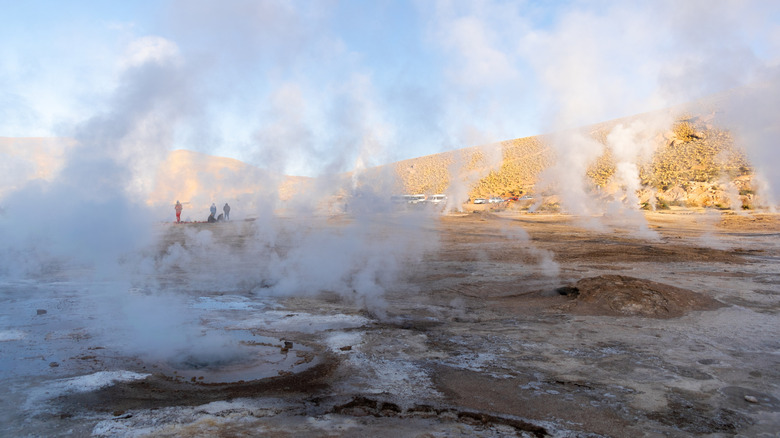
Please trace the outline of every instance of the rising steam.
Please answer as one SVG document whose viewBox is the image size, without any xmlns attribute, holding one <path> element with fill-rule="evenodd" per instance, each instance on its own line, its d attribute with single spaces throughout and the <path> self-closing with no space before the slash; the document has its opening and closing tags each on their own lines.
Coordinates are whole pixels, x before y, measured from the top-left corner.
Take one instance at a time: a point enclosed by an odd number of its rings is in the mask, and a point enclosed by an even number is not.
<svg viewBox="0 0 780 438">
<path fill-rule="evenodd" d="M 398 214 L 389 203 L 394 175 L 367 172 L 373 166 L 398 159 L 547 132 L 558 161 L 541 176 L 536 190 L 556 192 L 565 211 L 586 217 L 589 226 L 607 230 L 603 216 L 616 218 L 644 238 L 655 238 L 639 212 L 639 163 L 652 153 L 655 136 L 669 129 L 676 113 L 615 125 L 601 142 L 579 127 L 618 117 L 667 108 L 730 89 L 721 118 L 756 165 L 762 198 L 772 206 L 780 191 L 777 115 L 780 108 L 778 38 L 764 38 L 776 29 L 777 5 L 759 2 L 639 2 L 593 5 L 575 2 L 545 18 L 529 5 L 500 2 L 422 2 L 408 12 L 419 18 L 404 51 L 383 51 L 384 44 L 400 38 L 399 32 L 379 25 L 375 41 L 352 27 L 353 34 L 341 33 L 343 12 L 350 4 L 234 1 L 226 2 L 167 2 L 151 35 L 129 26 L 105 53 L 122 53 L 110 65 L 94 69 L 103 75 L 78 81 L 95 84 L 88 96 L 71 99 L 62 112 L 28 90 L 47 81 L 24 82 L 25 73 L 2 64 L 15 95 L 2 95 L 2 128 L 15 133 L 30 121 L 56 119 L 48 127 L 32 126 L 67 139 L 36 161 L 37 171 L 12 151 L 0 150 L 2 177 L 0 191 L 0 273 L 6 280 L 68 278 L 87 283 L 114 323 L 160 351 L 189 343 L 199 323 L 186 313 L 186 298 L 190 293 L 233 292 L 286 296 L 331 292 L 381 315 L 384 292 L 401 284 L 405 266 L 436 246 L 436 237 L 425 228 L 435 217 L 424 213 Z M 253 191 L 227 194 L 219 190 L 245 178 L 229 169 L 189 185 L 172 168 L 170 152 L 179 148 L 237 157 L 261 169 L 251 174 Z M 207 205 L 232 202 L 236 218 L 253 220 L 215 229 L 168 229 L 174 201 L 186 192 L 190 219 L 205 220 Z M 480 175 L 472 174 L 466 158 L 453 164 L 448 209 L 457 210 Z M 609 191 L 592 186 L 586 175 L 591 165 L 608 150 L 614 156 L 617 169 Z M 284 196 L 285 173 L 312 176 L 295 197 Z M 559 269 L 547 252 L 530 249 L 547 277 L 556 278 Z M 495 169 L 503 159 L 500 147 L 484 148 L 485 169 Z M 7 111 L 5 102 L 24 101 L 17 111 Z M 396 235 L 382 234 L 387 222 L 400 232 Z M 86 60 L 77 73 L 93 70 Z"/>
</svg>

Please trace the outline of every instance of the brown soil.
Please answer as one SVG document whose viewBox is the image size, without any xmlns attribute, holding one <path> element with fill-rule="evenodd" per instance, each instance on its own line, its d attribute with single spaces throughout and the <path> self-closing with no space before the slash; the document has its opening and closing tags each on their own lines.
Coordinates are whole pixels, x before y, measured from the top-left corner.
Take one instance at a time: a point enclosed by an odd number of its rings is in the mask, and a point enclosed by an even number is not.
<svg viewBox="0 0 780 438">
<path fill-rule="evenodd" d="M 203 427 L 222 436 L 598 436 L 636 437 L 681 436 L 773 436 L 780 424 L 780 365 L 776 332 L 780 313 L 780 216 L 768 214 L 711 216 L 702 212 L 646 213 L 647 228 L 657 233 L 657 239 L 640 239 L 630 224 L 598 218 L 604 227 L 596 231 L 587 227 L 588 220 L 561 215 L 520 214 L 497 211 L 446 216 L 426 224 L 426 233 L 437 237 L 439 243 L 420 258 L 405 262 L 401 280 L 384 293 L 386 316 L 378 318 L 335 292 L 278 301 L 285 312 L 319 315 L 345 314 L 369 317 L 371 322 L 356 328 L 327 330 L 306 334 L 286 333 L 284 339 L 322 346 L 321 364 L 297 375 L 226 385 L 209 385 L 172 381 L 159 375 L 86 393 L 63 395 L 52 404 L 53 416 L 39 418 L 30 423 L 8 415 L 10 436 L 29 432 L 32 423 L 43 436 L 70 429 L 88 435 L 97 420 L 125 426 L 130 430 L 150 430 L 153 436 L 204 436 Z M 103 369 L 127 369 L 144 373 L 143 364 L 131 366 L 83 338 L 77 347 L 85 351 L 50 372 L 80 375 Z M 242 224 L 213 227 L 220 239 L 240 247 L 248 232 Z M 167 242 L 182 240 L 182 227 L 168 227 Z M 321 226 L 344 227 L 354 219 L 344 215 Z M 405 232 L 389 218 L 382 217 L 389 233 Z M 218 266 L 240 275 L 252 266 Z M 230 318 L 248 318 L 246 311 L 234 310 Z"/>
<path fill-rule="evenodd" d="M 207 384 L 183 382 L 160 375 L 156 375 L 140 381 L 118 383 L 97 391 L 67 396 L 68 403 L 98 411 L 112 412 L 116 413 L 141 408 L 151 409 L 168 406 L 185 406 L 198 405 L 214 401 L 253 396 L 259 394 L 270 396 L 276 394 L 299 394 L 304 396 L 318 393 L 327 387 L 324 383 L 336 364 L 333 358 L 328 358 L 320 364 L 300 373 L 288 376 L 281 376 L 246 382 L 242 381 L 228 384 Z"/>
<path fill-rule="evenodd" d="M 637 316 L 659 318 L 668 318 L 679 317 L 693 310 L 711 310 L 724 305 L 711 298 L 693 291 L 639 278 L 617 275 L 601 275 L 580 280 L 575 285 L 560 288 L 558 292 L 572 298 L 572 302 L 559 308 L 573 314 L 617 316 Z"/>
</svg>

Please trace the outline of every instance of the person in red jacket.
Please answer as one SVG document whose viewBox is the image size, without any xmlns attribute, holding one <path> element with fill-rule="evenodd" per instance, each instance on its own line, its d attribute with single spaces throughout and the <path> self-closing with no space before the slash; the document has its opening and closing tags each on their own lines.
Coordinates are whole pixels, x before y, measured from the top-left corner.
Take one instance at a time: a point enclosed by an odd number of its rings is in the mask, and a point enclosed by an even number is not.
<svg viewBox="0 0 780 438">
<path fill-rule="evenodd" d="M 183 208 L 181 203 L 177 200 L 176 203 L 175 207 L 176 217 L 176 222 L 179 223 L 180 223 L 180 218 L 181 212 Z"/>
</svg>

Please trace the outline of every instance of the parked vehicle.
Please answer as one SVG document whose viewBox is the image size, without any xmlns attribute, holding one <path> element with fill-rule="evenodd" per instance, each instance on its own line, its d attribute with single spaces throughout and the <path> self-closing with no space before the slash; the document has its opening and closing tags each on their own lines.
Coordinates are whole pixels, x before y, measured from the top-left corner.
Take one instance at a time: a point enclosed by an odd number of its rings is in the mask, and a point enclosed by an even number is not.
<svg viewBox="0 0 780 438">
<path fill-rule="evenodd" d="M 404 195 L 404 198 L 408 204 L 415 204 L 423 202 L 425 202 L 426 198 L 427 197 L 423 194 L 416 194 L 412 195 Z"/>
<path fill-rule="evenodd" d="M 445 202 L 447 198 L 446 195 L 442 194 L 436 194 L 429 197 L 428 198 L 428 202 L 430 202 L 436 204 L 443 202 Z"/>
<path fill-rule="evenodd" d="M 477 198 L 472 202 L 475 204 L 486 204 L 487 202 L 487 200 L 483 198 Z"/>
<path fill-rule="evenodd" d="M 504 199 L 499 197 L 491 197 L 490 199 L 489 197 L 488 203 L 494 204 L 495 203 L 500 203 L 504 202 Z"/>
</svg>

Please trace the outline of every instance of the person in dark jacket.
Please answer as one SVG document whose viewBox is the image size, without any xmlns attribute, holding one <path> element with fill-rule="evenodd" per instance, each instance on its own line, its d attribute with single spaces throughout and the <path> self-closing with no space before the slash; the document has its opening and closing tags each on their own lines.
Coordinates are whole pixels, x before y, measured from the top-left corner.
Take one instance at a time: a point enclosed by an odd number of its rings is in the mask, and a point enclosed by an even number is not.
<svg viewBox="0 0 780 438">
<path fill-rule="evenodd" d="M 224 208 L 223 206 L 224 218 L 226 221 L 229 220 L 230 207 L 227 202 L 226 204 L 225 202 Z"/>
</svg>

